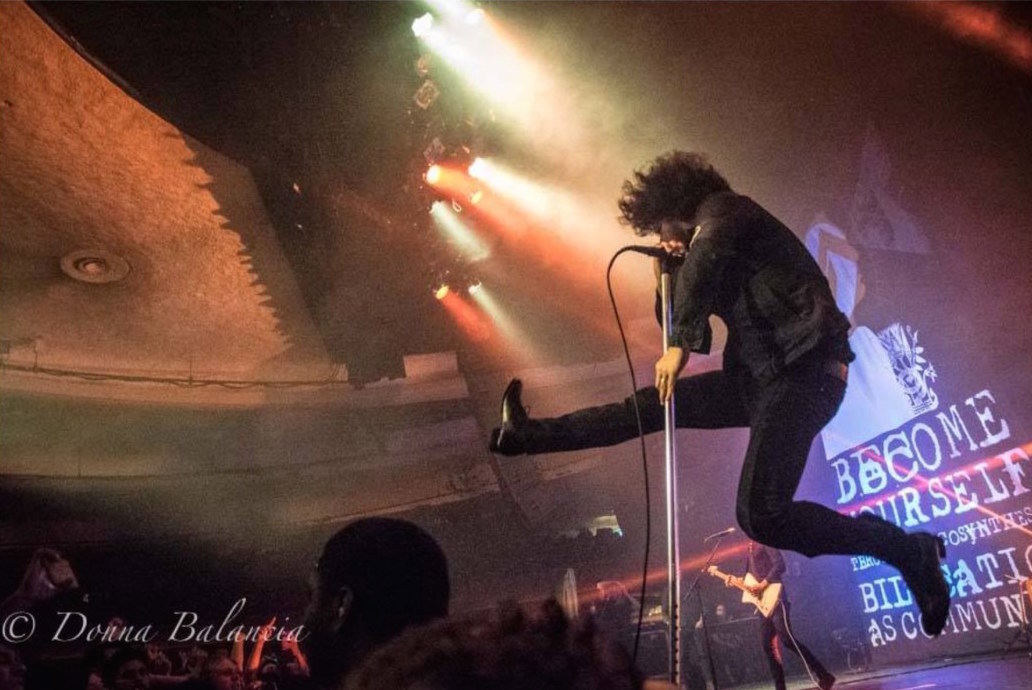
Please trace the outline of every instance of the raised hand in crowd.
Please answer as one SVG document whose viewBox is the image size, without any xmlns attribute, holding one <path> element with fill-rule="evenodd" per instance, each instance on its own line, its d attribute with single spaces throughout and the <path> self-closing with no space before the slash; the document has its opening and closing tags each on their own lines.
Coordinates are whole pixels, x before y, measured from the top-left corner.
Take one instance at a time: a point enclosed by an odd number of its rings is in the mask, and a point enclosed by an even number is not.
<svg viewBox="0 0 1032 690">
<path fill-rule="evenodd" d="M 256 676 L 260 669 L 263 652 L 265 645 L 272 637 L 274 633 L 274 627 L 277 619 L 274 615 L 266 624 L 262 626 L 248 659 L 245 671 L 248 678 Z"/>
<path fill-rule="evenodd" d="M 244 661 L 245 655 L 244 651 L 245 635 L 241 632 L 237 632 L 234 638 L 234 641 L 230 656 L 239 669 L 244 670 Z"/>
<path fill-rule="evenodd" d="M 149 642 L 145 648 L 148 660 L 148 667 L 152 675 L 161 675 L 163 676 L 170 675 L 172 671 L 172 664 L 170 660 L 158 645 Z"/>
<path fill-rule="evenodd" d="M 281 646 L 286 656 L 292 656 L 297 665 L 297 671 L 299 675 L 308 676 L 310 672 L 307 660 L 301 650 L 297 639 L 288 635 L 281 640 Z"/>
<path fill-rule="evenodd" d="M 52 598 L 58 594 L 78 587 L 78 581 L 69 563 L 56 550 L 40 547 L 34 552 L 17 589 L 0 604 L 0 616 L 5 616 L 15 611 L 29 609 Z"/>
</svg>

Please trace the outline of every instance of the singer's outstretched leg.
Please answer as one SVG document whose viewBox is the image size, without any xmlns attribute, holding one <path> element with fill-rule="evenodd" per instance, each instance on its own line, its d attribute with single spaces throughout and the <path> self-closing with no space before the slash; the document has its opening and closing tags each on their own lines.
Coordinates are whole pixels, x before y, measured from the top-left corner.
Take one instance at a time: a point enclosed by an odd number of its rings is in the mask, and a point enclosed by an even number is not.
<svg viewBox="0 0 1032 690">
<path fill-rule="evenodd" d="M 636 438 L 639 432 L 635 414 L 634 399 L 629 397 L 621 402 L 585 408 L 554 418 L 527 418 L 506 431 L 499 448 L 498 440 L 501 430 L 495 428 L 491 450 L 505 455 L 536 454 L 611 446 Z M 675 390 L 675 425 L 680 428 L 704 428 L 708 429 L 749 426 L 749 418 L 736 382 L 723 371 L 713 371 L 678 379 Z M 664 410 L 655 387 L 651 386 L 637 391 L 636 396 L 644 434 L 663 430 Z"/>
</svg>

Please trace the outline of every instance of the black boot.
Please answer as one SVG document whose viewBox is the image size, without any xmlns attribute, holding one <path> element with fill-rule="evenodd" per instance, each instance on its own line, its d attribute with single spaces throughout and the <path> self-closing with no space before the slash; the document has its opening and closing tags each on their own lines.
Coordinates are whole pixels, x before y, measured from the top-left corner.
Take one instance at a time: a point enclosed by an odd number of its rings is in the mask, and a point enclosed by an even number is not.
<svg viewBox="0 0 1032 690">
<path fill-rule="evenodd" d="M 950 601 L 949 589 L 939 563 L 945 556 L 945 544 L 941 538 L 926 532 L 907 534 L 897 526 L 873 514 L 861 513 L 858 518 L 880 526 L 893 534 L 886 534 L 884 540 L 886 544 L 896 540 L 891 537 L 898 536 L 905 540 L 905 553 L 894 553 L 892 558 L 877 555 L 900 570 L 918 605 L 921 615 L 922 628 L 927 635 L 936 636 L 940 634 L 948 617 Z M 896 547 L 894 551 L 899 551 L 901 547 Z"/>
<path fill-rule="evenodd" d="M 611 446 L 635 438 L 639 433 L 633 406 L 627 401 L 584 408 L 553 418 L 530 418 L 521 402 L 522 382 L 514 378 L 506 389 L 501 402 L 501 426 L 493 429 L 489 445 L 490 451 L 506 456 L 563 452 Z M 651 389 L 651 396 L 643 406 L 643 421 L 645 434 L 661 429 L 663 420 L 655 389 Z"/>
<path fill-rule="evenodd" d="M 937 636 L 942 632 L 949 614 L 950 599 L 949 588 L 941 569 L 939 561 L 945 557 L 945 544 L 941 537 L 922 532 L 910 535 L 913 545 L 913 553 L 909 567 L 901 568 L 901 572 L 908 587 L 914 595 L 921 613 L 921 624 L 925 633 L 932 636 Z"/>
<path fill-rule="evenodd" d="M 522 382 L 518 379 L 512 379 L 508 385 L 502 397 L 500 410 L 501 426 L 493 429 L 489 445 L 489 451 L 507 456 L 520 455 L 526 453 L 520 431 L 526 426 L 528 419 L 527 413 L 521 402 Z"/>
</svg>

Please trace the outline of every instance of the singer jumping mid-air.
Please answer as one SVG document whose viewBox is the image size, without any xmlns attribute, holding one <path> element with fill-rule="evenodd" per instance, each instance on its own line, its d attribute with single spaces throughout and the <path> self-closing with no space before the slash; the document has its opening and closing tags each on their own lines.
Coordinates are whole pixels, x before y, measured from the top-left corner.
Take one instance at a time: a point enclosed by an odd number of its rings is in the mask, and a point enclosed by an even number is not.
<svg viewBox="0 0 1032 690">
<path fill-rule="evenodd" d="M 941 633 L 948 615 L 949 591 L 939 564 L 946 550 L 940 539 L 928 533 L 909 534 L 888 522 L 867 513 L 854 519 L 812 502 L 794 500 L 813 439 L 837 411 L 845 391 L 849 363 L 854 357 L 847 340 L 850 324 L 837 307 L 826 280 L 804 246 L 789 229 L 751 199 L 735 193 L 702 154 L 675 151 L 662 156 L 625 183 L 619 204 L 623 219 L 639 235 L 658 234 L 660 246 L 670 254 L 684 254 L 683 265 L 672 268 L 673 310 L 669 347 L 655 365 L 655 385 L 636 392 L 645 434 L 664 428 L 663 402 L 673 397 L 677 427 L 696 428 L 750 427 L 750 439 L 739 483 L 736 508 L 738 522 L 747 536 L 772 548 L 793 550 L 810 557 L 825 554 L 870 555 L 899 569 L 921 609 L 923 630 L 932 636 Z M 638 437 L 638 428 L 632 399 L 577 411 L 552 419 L 530 419 L 522 406 L 520 380 L 512 380 L 502 397 L 501 426 L 493 431 L 490 449 L 503 455 L 547 453 L 613 445 Z M 708 316 L 718 315 L 729 328 L 722 370 L 678 378 L 692 351 L 708 353 L 711 338 Z"/>
</svg>

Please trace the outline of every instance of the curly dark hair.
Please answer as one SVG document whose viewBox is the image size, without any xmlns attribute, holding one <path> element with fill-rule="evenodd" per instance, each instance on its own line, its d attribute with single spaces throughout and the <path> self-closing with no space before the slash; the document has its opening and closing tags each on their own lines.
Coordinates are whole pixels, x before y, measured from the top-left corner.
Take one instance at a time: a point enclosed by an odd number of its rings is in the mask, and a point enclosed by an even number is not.
<svg viewBox="0 0 1032 690">
<path fill-rule="evenodd" d="M 647 169 L 634 171 L 632 179 L 624 182 L 618 204 L 622 214 L 621 222 L 631 226 L 639 236 L 658 232 L 661 221 L 665 219 L 690 220 L 704 199 L 712 193 L 732 190 L 725 178 L 713 168 L 705 154 L 674 150 L 655 159 Z"/>
<path fill-rule="evenodd" d="M 643 683 L 628 654 L 616 644 L 600 636 L 590 618 L 569 622 L 556 601 L 552 598 L 529 613 L 510 601 L 491 614 L 443 620 L 420 628 L 411 629 L 375 652 L 347 679 L 346 690 L 525 690 L 640 690 Z"/>
</svg>

